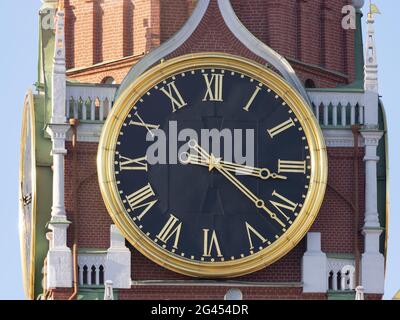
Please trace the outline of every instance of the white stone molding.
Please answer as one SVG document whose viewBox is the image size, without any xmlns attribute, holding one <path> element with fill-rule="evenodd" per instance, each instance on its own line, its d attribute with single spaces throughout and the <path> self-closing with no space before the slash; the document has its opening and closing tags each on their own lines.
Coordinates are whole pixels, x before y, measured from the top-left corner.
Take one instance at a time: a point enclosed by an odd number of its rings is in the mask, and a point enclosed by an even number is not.
<svg viewBox="0 0 400 320">
<path fill-rule="evenodd" d="M 116 94 L 116 97 L 128 87 L 131 83 L 152 66 L 171 53 L 178 49 L 193 33 L 198 27 L 206 12 L 210 2 L 210 0 L 199 0 L 191 16 L 180 30 L 166 42 L 153 50 L 144 57 L 137 63 L 134 66 L 129 72 L 123 81 Z"/>
<path fill-rule="evenodd" d="M 303 292 L 308 293 L 324 293 L 328 290 L 327 266 L 327 258 L 325 253 L 321 251 L 321 233 L 309 232 L 307 235 L 307 250 L 304 254 L 302 260 L 302 270 Z"/>
<path fill-rule="evenodd" d="M 288 83 L 292 85 L 305 100 L 311 105 L 311 103 L 307 93 L 303 85 L 297 76 L 293 68 L 287 60 L 267 45 L 255 37 L 241 22 L 237 16 L 231 4 L 230 0 L 218 0 L 218 4 L 225 23 L 238 40 L 252 52 L 263 59 L 277 70 L 285 79 Z"/>
<path fill-rule="evenodd" d="M 104 300 L 114 300 L 113 289 L 113 282 L 111 280 L 107 280 L 109 281 L 106 281 L 105 286 L 104 296 Z"/>
<path fill-rule="evenodd" d="M 103 126 L 103 123 L 80 123 L 77 128 L 77 141 L 82 142 L 89 142 L 98 143 L 100 138 Z M 72 141 L 72 133 L 70 130 L 67 135 L 67 141 Z"/>
<path fill-rule="evenodd" d="M 351 148 L 354 147 L 354 137 L 352 131 L 349 129 L 322 129 L 325 140 L 326 146 L 330 148 L 345 147 Z M 361 136 L 358 139 L 358 143 L 359 147 L 363 147 L 364 145 L 364 141 Z"/>
<path fill-rule="evenodd" d="M 110 280 L 114 283 L 114 288 L 124 288 L 129 289 L 131 286 L 131 254 L 129 249 L 125 245 L 125 239 L 115 225 L 110 225 L 110 247 L 107 251 L 106 266 L 105 276 L 106 274 L 106 280 Z"/>
<path fill-rule="evenodd" d="M 362 286 L 358 286 L 357 288 L 356 286 L 356 295 L 355 300 L 364 300 L 364 294 L 365 290 Z"/>
</svg>

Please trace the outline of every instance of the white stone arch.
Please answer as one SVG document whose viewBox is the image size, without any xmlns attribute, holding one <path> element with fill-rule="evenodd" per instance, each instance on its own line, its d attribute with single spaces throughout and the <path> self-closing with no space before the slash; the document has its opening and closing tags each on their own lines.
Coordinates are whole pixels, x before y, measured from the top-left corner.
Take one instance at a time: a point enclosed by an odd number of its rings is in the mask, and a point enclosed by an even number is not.
<svg viewBox="0 0 400 320">
<path fill-rule="evenodd" d="M 267 63 L 275 68 L 289 84 L 293 86 L 311 107 L 311 102 L 305 89 L 292 67 L 286 59 L 264 43 L 255 37 L 240 21 L 235 12 L 229 0 L 218 0 L 218 5 L 222 16 L 226 24 L 230 30 L 242 44 L 248 48 L 251 52 L 264 59 Z M 171 38 L 163 44 L 149 53 L 136 64 L 131 69 L 121 84 L 116 94 L 116 98 L 137 78 L 153 65 L 180 47 L 193 33 L 196 30 L 205 14 L 210 3 L 210 0 L 199 0 L 192 14 L 183 27 Z"/>
</svg>

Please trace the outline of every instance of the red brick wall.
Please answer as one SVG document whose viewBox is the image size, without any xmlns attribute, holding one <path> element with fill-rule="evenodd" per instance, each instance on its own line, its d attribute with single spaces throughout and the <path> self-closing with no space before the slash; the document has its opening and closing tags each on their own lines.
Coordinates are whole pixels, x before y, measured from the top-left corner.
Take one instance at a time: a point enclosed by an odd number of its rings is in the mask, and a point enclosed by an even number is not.
<svg viewBox="0 0 400 320">
<path fill-rule="evenodd" d="M 284 56 L 298 60 L 306 64 L 310 64 L 348 75 L 348 79 L 331 79 L 332 75 L 315 74 L 306 66 L 307 74 L 299 74 L 303 81 L 310 78 L 322 87 L 331 87 L 338 83 L 352 82 L 355 76 L 354 63 L 354 40 L 355 34 L 354 30 L 343 30 L 341 26 L 342 17 L 341 10 L 344 5 L 351 4 L 351 0 L 313 0 L 309 1 L 301 0 L 297 1 L 273 0 L 249 0 L 244 2 L 240 0 L 230 0 L 236 13 L 245 26 L 262 41 Z M 297 66 L 294 65 L 296 72 L 298 72 Z"/>
<path fill-rule="evenodd" d="M 121 300 L 206 300 L 222 300 L 230 287 L 216 286 L 212 287 L 208 286 L 146 286 L 141 285 L 133 287 L 129 290 L 118 290 L 118 298 Z M 298 299 L 317 300 L 323 300 L 327 298 L 326 294 L 308 294 L 302 293 L 302 288 L 258 287 L 240 287 L 244 300 L 294 300 Z M 54 300 L 67 300 L 72 294 L 72 289 L 56 289 L 51 291 Z M 365 300 L 381 300 L 383 295 L 371 294 L 365 294 Z"/>
<path fill-rule="evenodd" d="M 141 286 L 133 286 L 131 290 L 119 290 L 119 299 L 123 299 L 158 300 L 172 299 L 181 300 L 223 300 L 226 293 L 231 287 L 209 286 Z M 281 300 L 288 299 L 292 300 L 299 299 L 317 299 L 319 300 L 326 299 L 326 294 L 302 294 L 302 288 L 280 288 L 274 287 L 270 288 L 260 287 L 240 287 L 241 292 L 242 291 L 244 300 Z"/>
<path fill-rule="evenodd" d="M 77 176 L 74 178 L 73 161 L 73 153 L 71 144 L 67 143 L 66 147 L 68 151 L 65 161 L 65 205 L 68 218 L 72 223 L 68 230 L 68 246 L 72 247 L 74 236 L 74 232 L 77 232 L 78 238 L 78 247 L 83 248 L 108 248 L 110 244 L 109 234 L 112 221 L 106 210 L 100 191 L 98 182 L 96 165 L 97 143 L 85 143 L 79 142 L 77 149 Z M 75 184 L 77 197 L 73 198 L 74 190 L 74 179 L 76 179 L 77 183 Z M 74 211 L 75 206 L 78 208 L 78 212 Z M 78 201 L 75 205 L 74 201 Z"/>
<path fill-rule="evenodd" d="M 119 84 L 137 59 L 119 60 L 131 56 L 139 57 L 167 40 L 182 27 L 194 8 L 195 0 L 109 0 L 88 2 L 84 0 L 66 0 L 66 48 L 68 69 L 78 69 L 67 73 L 69 77 L 84 82 L 100 83 L 106 76 L 112 76 Z M 259 38 L 281 54 L 306 64 L 292 63 L 301 80 L 311 79 L 320 87 L 333 87 L 351 82 L 354 78 L 354 30 L 345 31 L 341 27 L 341 9 L 343 5 L 348 4 L 351 0 L 314 0 L 310 1 L 274 0 L 231 0 L 236 13 L 245 26 Z M 224 25 L 219 14 L 212 13 L 207 16 L 207 23 L 202 23 L 200 27 L 184 46 L 173 55 L 212 50 L 244 55 L 262 62 L 240 44 Z M 107 64 L 96 67 L 94 72 L 92 66 L 97 63 Z M 216 10 L 216 0 L 212 0 L 212 9 Z M 107 63 L 113 60 L 111 71 Z M 315 67 L 324 68 L 320 70 Z"/>
<path fill-rule="evenodd" d="M 353 157 L 354 153 L 353 148 L 328 148 L 329 168 L 328 185 L 326 195 L 320 212 L 311 230 L 322 233 L 322 251 L 329 253 L 354 253 L 354 248 L 355 230 L 362 230 L 364 220 L 365 188 L 365 168 L 363 160 L 364 154 L 364 149 L 360 148 L 358 154 L 358 166 L 359 212 L 359 225 L 355 228 L 354 221 L 354 215 L 351 203 L 354 203 L 355 195 L 354 190 L 355 182 Z M 358 231 L 359 250 L 363 252 L 363 235 Z"/>
</svg>

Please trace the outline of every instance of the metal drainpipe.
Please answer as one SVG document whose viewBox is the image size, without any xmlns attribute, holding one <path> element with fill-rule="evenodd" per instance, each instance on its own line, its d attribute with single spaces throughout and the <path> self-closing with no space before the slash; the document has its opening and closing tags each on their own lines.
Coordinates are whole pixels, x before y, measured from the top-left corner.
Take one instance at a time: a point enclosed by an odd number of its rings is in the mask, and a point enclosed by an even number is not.
<svg viewBox="0 0 400 320">
<path fill-rule="evenodd" d="M 73 156 L 72 165 L 72 175 L 73 195 L 72 193 L 73 199 L 73 208 L 75 216 L 74 232 L 73 237 L 73 286 L 74 290 L 72 295 L 70 296 L 68 300 L 72 300 L 76 298 L 78 291 L 78 270 L 77 253 L 78 231 L 78 208 L 77 191 L 78 187 L 77 160 L 77 127 L 79 124 L 79 119 L 70 119 L 70 124 L 72 128 L 73 135 L 72 136 L 72 152 Z"/>
<path fill-rule="evenodd" d="M 355 284 L 356 288 L 359 284 L 360 266 L 360 254 L 358 237 L 359 229 L 359 165 L 358 161 L 359 135 L 360 125 L 353 125 L 352 130 L 354 141 L 354 174 L 355 177 L 354 182 L 354 224 L 355 228 L 354 240 L 355 265 Z"/>
</svg>

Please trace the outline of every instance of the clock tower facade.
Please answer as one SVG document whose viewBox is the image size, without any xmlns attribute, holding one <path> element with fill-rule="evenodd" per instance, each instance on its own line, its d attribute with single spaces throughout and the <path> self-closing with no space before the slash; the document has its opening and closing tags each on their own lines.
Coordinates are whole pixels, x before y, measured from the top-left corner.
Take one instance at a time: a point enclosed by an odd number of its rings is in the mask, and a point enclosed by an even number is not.
<svg viewBox="0 0 400 320">
<path fill-rule="evenodd" d="M 33 226 L 25 233 L 23 254 L 33 263 L 24 263 L 27 294 L 28 298 L 57 299 L 104 299 L 105 288 L 112 289 L 114 299 L 230 299 L 231 294 L 249 299 L 354 299 L 356 290 L 364 290 L 366 299 L 380 299 L 383 294 L 387 220 L 385 112 L 378 94 L 377 66 L 373 15 L 367 15 L 367 43 L 362 42 L 362 1 L 338 1 L 142 0 L 138 1 L 120 0 L 90 1 L 67 0 L 63 1 L 44 1 L 40 11 L 41 33 L 41 52 L 37 94 L 26 100 L 27 123 L 45 119 L 46 127 L 27 125 L 23 128 L 36 128 L 35 139 L 36 150 L 21 148 L 23 158 L 34 159 L 34 180 L 21 178 L 26 185 L 21 190 L 21 199 L 27 199 L 26 190 L 34 195 L 35 204 L 21 204 L 21 213 Z M 199 137 L 204 129 L 252 132 L 255 158 L 239 164 L 235 157 L 228 159 L 226 148 L 218 154 L 205 148 Z M 163 131 L 168 142 L 166 161 L 150 159 L 149 146 Z M 173 163 L 173 129 L 180 135 L 185 129 L 197 135 L 178 140 Z M 240 145 L 233 134 L 233 146 Z"/>
</svg>

